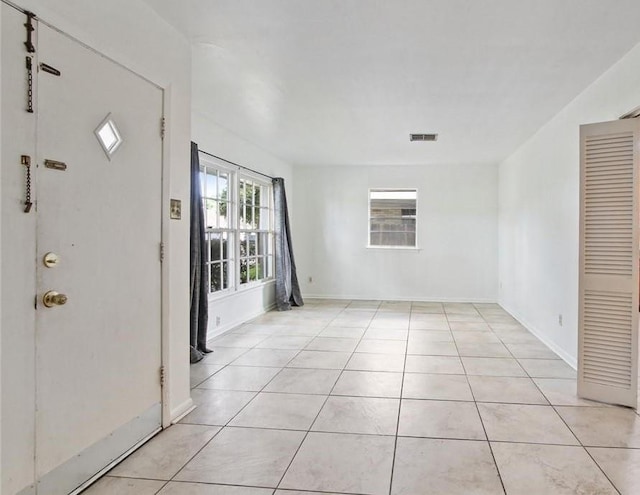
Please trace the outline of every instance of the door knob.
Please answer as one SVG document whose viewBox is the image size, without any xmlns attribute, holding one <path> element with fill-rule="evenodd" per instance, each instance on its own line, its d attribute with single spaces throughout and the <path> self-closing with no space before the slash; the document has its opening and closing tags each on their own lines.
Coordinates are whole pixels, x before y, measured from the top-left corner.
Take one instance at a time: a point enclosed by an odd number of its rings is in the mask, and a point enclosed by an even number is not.
<svg viewBox="0 0 640 495">
<path fill-rule="evenodd" d="M 43 302 L 45 306 L 49 308 L 66 304 L 68 299 L 65 294 L 61 294 L 55 291 L 49 291 L 44 294 L 43 298 Z"/>
</svg>

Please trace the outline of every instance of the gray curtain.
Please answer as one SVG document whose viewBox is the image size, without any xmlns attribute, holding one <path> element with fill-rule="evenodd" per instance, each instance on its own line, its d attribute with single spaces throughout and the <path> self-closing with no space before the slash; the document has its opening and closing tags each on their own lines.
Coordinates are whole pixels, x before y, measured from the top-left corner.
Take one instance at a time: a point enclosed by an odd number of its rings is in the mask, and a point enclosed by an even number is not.
<svg viewBox="0 0 640 495">
<path fill-rule="evenodd" d="M 298 282 L 291 240 L 289 219 L 284 182 L 284 178 L 273 178 L 275 234 L 275 257 L 276 279 L 276 306 L 279 311 L 290 310 L 292 305 L 299 306 L 304 305 Z"/>
<path fill-rule="evenodd" d="M 190 294 L 191 298 L 190 319 L 190 357 L 191 363 L 197 362 L 204 358 L 204 353 L 212 352 L 206 347 L 208 315 L 208 279 L 206 255 L 204 209 L 202 199 L 200 179 L 200 169 L 198 147 L 196 143 L 191 142 L 191 184 L 190 207 L 191 214 L 190 219 Z"/>
</svg>

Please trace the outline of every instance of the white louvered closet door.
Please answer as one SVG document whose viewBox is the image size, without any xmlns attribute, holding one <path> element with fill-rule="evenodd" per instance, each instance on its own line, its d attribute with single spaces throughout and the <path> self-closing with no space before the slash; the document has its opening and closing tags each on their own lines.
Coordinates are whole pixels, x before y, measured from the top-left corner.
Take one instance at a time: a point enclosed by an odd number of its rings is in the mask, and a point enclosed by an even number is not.
<svg viewBox="0 0 640 495">
<path fill-rule="evenodd" d="M 585 398 L 633 407 L 637 405 L 639 284 L 639 248 L 638 183 L 640 119 L 626 119 L 615 121 L 581 126 L 580 133 L 581 160 L 579 324 L 578 395 Z"/>
</svg>

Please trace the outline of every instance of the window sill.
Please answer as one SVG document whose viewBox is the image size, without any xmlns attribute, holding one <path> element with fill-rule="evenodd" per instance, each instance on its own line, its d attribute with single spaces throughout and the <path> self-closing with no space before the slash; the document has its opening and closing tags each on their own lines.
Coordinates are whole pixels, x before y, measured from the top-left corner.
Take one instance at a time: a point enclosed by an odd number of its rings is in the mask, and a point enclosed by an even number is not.
<svg viewBox="0 0 640 495">
<path fill-rule="evenodd" d="M 379 250 L 390 250 L 413 251 L 421 251 L 421 248 L 417 247 L 418 246 L 413 247 L 407 246 L 374 246 L 368 245 L 367 244 L 366 249 Z"/>
</svg>

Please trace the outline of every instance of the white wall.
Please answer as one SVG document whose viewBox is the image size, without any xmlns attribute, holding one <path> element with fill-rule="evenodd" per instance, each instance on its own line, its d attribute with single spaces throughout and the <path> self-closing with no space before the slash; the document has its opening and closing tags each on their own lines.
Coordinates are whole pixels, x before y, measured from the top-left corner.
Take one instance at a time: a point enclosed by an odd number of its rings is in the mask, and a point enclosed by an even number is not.
<svg viewBox="0 0 640 495">
<path fill-rule="evenodd" d="M 289 202 L 292 197 L 292 166 L 225 129 L 211 119 L 203 115 L 195 108 L 192 113 L 192 140 L 198 144 L 199 149 L 273 177 L 284 177 Z M 273 306 L 275 299 L 274 283 L 269 283 L 246 290 L 241 289 L 232 294 L 221 297 L 211 297 L 209 307 L 209 337 L 222 333 L 264 312 Z M 221 319 L 220 324 L 216 324 L 217 318 Z"/>
<path fill-rule="evenodd" d="M 497 294 L 497 165 L 448 165 L 444 166 L 418 166 L 302 167 L 294 169 L 295 197 L 290 209 L 293 219 L 292 234 L 299 279 L 304 296 L 347 298 L 470 301 L 496 301 Z M 385 187 L 418 188 L 418 250 L 367 249 L 368 189 Z"/>
<path fill-rule="evenodd" d="M 499 223 L 500 227 L 499 256 L 500 303 L 569 362 L 575 366 L 577 353 L 578 272 L 579 228 L 579 128 L 581 124 L 613 120 L 640 105 L 640 45 L 638 45 L 543 127 L 526 143 L 500 165 L 499 180 Z M 558 320 L 560 313 L 564 318 L 562 328 Z"/>
<path fill-rule="evenodd" d="M 164 221 L 165 250 L 164 276 L 164 313 L 168 336 L 164 348 L 168 379 L 165 389 L 166 420 L 176 416 L 191 406 L 189 383 L 189 231 L 188 212 L 190 180 L 189 167 L 191 50 L 187 40 L 140 0 L 112 0 L 108 2 L 87 2 L 80 0 L 15 0 L 20 6 L 34 12 L 42 19 L 147 78 L 165 89 L 165 112 L 168 118 L 167 136 L 165 142 L 169 173 L 164 177 L 166 198 L 165 211 L 168 211 L 169 197 L 181 199 L 185 208 L 182 221 Z M 24 454 L 33 449 L 33 409 L 27 400 L 34 392 L 28 388 L 33 382 L 33 359 L 5 346 L 2 357 L 3 451 Z M 5 181 L 3 185 L 3 201 L 8 201 L 12 208 L 3 208 L 1 220 L 4 233 L 2 251 L 3 282 L 23 280 L 33 284 L 33 276 L 16 271 L 29 264 L 34 270 L 30 247 L 35 241 L 35 229 L 14 206 L 13 197 L 6 198 Z M 3 458 L 20 471 L 7 472 L 7 465 L 3 464 L 3 493 L 13 493 L 33 482 L 33 458 L 10 458 Z M 10 321 L 8 326 L 6 310 L 2 315 L 3 341 L 8 332 L 22 343 L 20 347 L 33 353 L 33 326 L 23 322 Z M 3 293 L 3 307 L 10 307 L 12 303 L 6 284 Z M 9 379 L 16 382 L 16 387 L 5 387 Z M 24 67 L 24 53 L 20 62 Z M 10 227 L 11 239 L 6 235 Z M 35 287 L 28 293 L 35 294 Z M 9 393 L 19 394 L 12 398 Z M 22 175 L 17 183 L 22 184 Z"/>
</svg>

